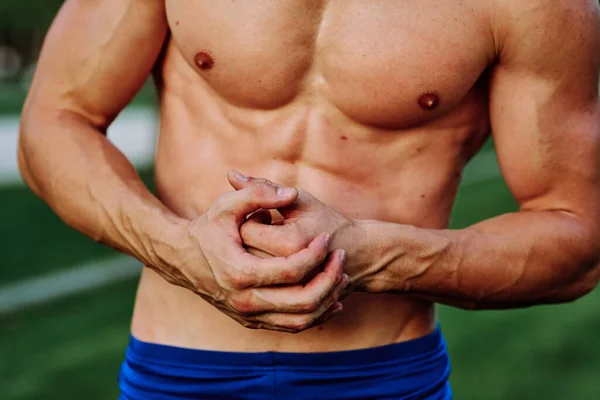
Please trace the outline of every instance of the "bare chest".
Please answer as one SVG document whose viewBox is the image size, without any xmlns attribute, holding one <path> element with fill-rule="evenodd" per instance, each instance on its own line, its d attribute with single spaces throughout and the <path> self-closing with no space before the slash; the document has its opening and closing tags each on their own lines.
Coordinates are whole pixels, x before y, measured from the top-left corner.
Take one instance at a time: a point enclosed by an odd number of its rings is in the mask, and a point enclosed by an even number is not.
<svg viewBox="0 0 600 400">
<path fill-rule="evenodd" d="M 485 11 L 478 0 L 432 0 L 378 1 L 344 0 L 261 0 L 249 1 L 221 0 L 217 2 L 210 0 L 166 0 L 168 17 L 174 45 L 189 67 L 189 73 L 199 76 L 222 97 L 233 104 L 248 108 L 273 109 L 282 107 L 299 98 L 315 101 L 324 100 L 335 105 L 345 115 L 362 124 L 386 128 L 402 129 L 418 125 L 437 118 L 464 103 L 493 57 L 493 48 Z"/>
</svg>

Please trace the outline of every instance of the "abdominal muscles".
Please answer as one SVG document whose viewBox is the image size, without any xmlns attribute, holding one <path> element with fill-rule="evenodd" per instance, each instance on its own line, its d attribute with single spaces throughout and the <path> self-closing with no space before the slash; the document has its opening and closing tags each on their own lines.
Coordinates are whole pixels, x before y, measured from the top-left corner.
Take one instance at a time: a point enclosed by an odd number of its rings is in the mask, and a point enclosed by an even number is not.
<svg viewBox="0 0 600 400">
<path fill-rule="evenodd" d="M 219 195 L 232 190 L 226 179 L 227 170 L 236 169 L 247 175 L 267 178 L 277 183 L 301 188 L 350 218 L 379 220 L 431 228 L 446 228 L 462 170 L 470 157 L 480 148 L 488 133 L 487 86 L 482 74 L 486 62 L 449 57 L 457 51 L 450 46 L 440 56 L 446 60 L 446 73 L 430 79 L 402 79 L 423 69 L 419 64 L 394 76 L 384 76 L 390 64 L 404 65 L 402 54 L 411 51 L 410 41 L 396 47 L 397 57 L 386 55 L 380 47 L 373 51 L 387 61 L 371 69 L 358 53 L 349 54 L 345 43 L 319 57 L 318 45 L 306 44 L 301 32 L 289 37 L 288 47 L 295 48 L 289 59 L 297 61 L 292 68 L 280 69 L 282 62 L 260 58 L 260 46 L 247 55 L 258 59 L 245 70 L 238 70 L 242 49 L 220 48 L 210 44 L 190 46 L 184 34 L 173 28 L 174 38 L 157 68 L 161 84 L 161 124 L 156 163 L 156 184 L 159 197 L 173 211 L 184 218 L 195 219 L 207 210 Z M 149 269 L 144 270 L 137 299 L 132 329 L 138 339 L 185 347 L 235 351 L 329 351 L 378 346 L 422 336 L 434 329 L 435 317 L 432 304 L 412 297 L 390 294 L 353 294 L 344 300 L 344 311 L 326 324 L 295 335 L 246 329 L 189 291 L 169 284 Z M 319 37 L 335 37 L 334 32 L 342 35 L 345 28 L 332 23 Z M 315 52 L 313 58 L 306 60 L 305 51 Z M 461 68 L 460 79 L 453 71 Z"/>
<path fill-rule="evenodd" d="M 161 130 L 156 166 L 156 180 L 159 197 L 165 204 L 182 217 L 193 219 L 205 212 L 219 195 L 233 189 L 228 185 L 226 174 L 229 169 L 236 169 L 250 176 L 264 177 L 278 183 L 305 189 L 325 203 L 351 218 L 374 219 L 431 228 L 446 228 L 463 165 L 485 138 L 487 122 L 474 102 L 452 116 L 408 129 L 390 130 L 365 126 L 357 123 L 324 101 L 303 98 L 281 109 L 268 111 L 242 109 L 224 102 L 201 83 L 197 85 L 199 100 L 186 99 L 189 94 L 170 91 L 163 92 Z M 422 336 L 434 329 L 435 317 L 432 303 L 411 297 L 391 294 L 353 294 L 344 300 L 344 312 L 325 324 L 296 335 L 244 328 L 186 289 L 174 287 L 146 268 L 141 282 L 132 330 L 143 339 L 185 347 L 235 351 L 328 351 L 378 346 Z M 205 105 L 192 111 L 181 103 L 194 106 L 197 102 Z"/>
</svg>

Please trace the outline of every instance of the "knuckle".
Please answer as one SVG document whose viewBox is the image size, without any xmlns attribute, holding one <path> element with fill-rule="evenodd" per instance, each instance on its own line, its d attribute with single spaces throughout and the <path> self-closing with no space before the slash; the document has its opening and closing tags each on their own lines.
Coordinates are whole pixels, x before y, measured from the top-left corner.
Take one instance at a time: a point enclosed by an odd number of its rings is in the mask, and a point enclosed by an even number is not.
<svg viewBox="0 0 600 400">
<path fill-rule="evenodd" d="M 254 303 L 250 297 L 239 296 L 235 296 L 229 299 L 229 305 L 238 315 L 243 316 L 249 316 L 256 311 L 256 307 Z M 253 323 L 253 321 L 247 321 Z"/>
<path fill-rule="evenodd" d="M 223 215 L 228 213 L 229 196 L 227 192 L 224 194 L 220 195 L 210 208 L 209 213 L 209 217 L 216 218 Z"/>
<path fill-rule="evenodd" d="M 326 300 L 327 303 L 331 305 L 340 299 L 342 292 L 342 290 L 340 289 L 336 289 Z"/>
<path fill-rule="evenodd" d="M 245 244 L 251 244 L 255 236 L 260 236 L 262 235 L 260 231 L 257 231 L 256 226 L 259 225 L 255 222 L 250 220 L 242 224 L 239 230 L 240 236 Z"/>
<path fill-rule="evenodd" d="M 238 321 L 241 325 L 245 327 L 245 328 L 257 330 L 255 329 L 261 329 L 261 323 L 253 321 L 249 321 L 244 319 Z"/>
<path fill-rule="evenodd" d="M 296 283 L 300 281 L 303 277 L 304 274 L 298 269 L 294 268 L 292 269 L 285 269 L 281 271 L 280 275 L 282 280 L 289 283 Z"/>
<path fill-rule="evenodd" d="M 327 291 L 320 291 L 319 293 L 315 294 L 316 300 L 315 300 L 318 305 L 331 303 L 336 300 L 336 292 L 337 291 L 333 290 L 331 292 Z"/>
<path fill-rule="evenodd" d="M 281 242 L 282 249 L 288 254 L 285 255 L 291 255 L 300 251 L 305 247 L 305 243 L 297 238 L 295 236 L 293 237 L 286 236 Z"/>
<path fill-rule="evenodd" d="M 311 321 L 305 320 L 298 320 L 290 325 L 289 328 L 293 333 L 299 333 L 311 327 Z"/>
<path fill-rule="evenodd" d="M 301 197 L 305 200 L 311 200 L 315 197 L 312 194 L 307 191 L 302 189 L 298 189 L 299 198 L 300 197 Z"/>
<path fill-rule="evenodd" d="M 271 183 L 271 185 L 263 181 L 252 185 L 251 189 L 255 196 L 259 197 L 260 198 L 264 197 L 272 193 L 273 189 L 273 185 Z"/>
<path fill-rule="evenodd" d="M 230 287 L 236 290 L 240 290 L 245 288 L 249 286 L 249 278 L 247 274 L 240 271 L 229 271 L 227 274 L 227 280 Z"/>
<path fill-rule="evenodd" d="M 316 301 L 312 300 L 308 301 L 305 301 L 298 304 L 298 311 L 305 313 L 310 313 L 314 312 L 318 309 L 319 305 Z"/>
</svg>

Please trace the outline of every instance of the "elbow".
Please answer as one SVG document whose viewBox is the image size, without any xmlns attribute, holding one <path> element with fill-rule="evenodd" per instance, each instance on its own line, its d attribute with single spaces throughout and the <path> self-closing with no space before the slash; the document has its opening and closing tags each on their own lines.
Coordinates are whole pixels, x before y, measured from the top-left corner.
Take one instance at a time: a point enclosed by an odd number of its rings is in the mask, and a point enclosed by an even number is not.
<svg viewBox="0 0 600 400">
<path fill-rule="evenodd" d="M 19 139 L 17 149 L 18 168 L 21 176 L 26 185 L 37 195 L 40 196 L 40 189 L 35 179 L 31 166 L 31 159 L 35 153 L 34 144 L 35 146 L 35 141 L 31 134 L 30 130 L 28 128 L 30 124 L 25 112 L 24 112 L 21 118 L 20 125 Z"/>
<path fill-rule="evenodd" d="M 57 145 L 55 142 L 54 135 L 49 134 L 49 130 L 59 129 L 65 119 L 68 115 L 65 110 L 55 107 L 45 105 L 29 98 L 24 105 L 20 120 L 19 133 L 19 139 L 17 148 L 18 164 L 18 168 L 21 176 L 26 185 L 38 196 L 43 197 L 43 181 L 47 172 L 47 168 L 43 160 L 46 156 L 56 150 Z"/>
<path fill-rule="evenodd" d="M 583 297 L 594 290 L 600 281 L 600 226 L 596 224 L 592 224 L 588 223 L 580 223 L 579 235 L 574 235 L 573 239 L 571 243 L 576 245 L 572 247 L 570 252 L 567 252 L 571 261 L 570 268 L 565 269 L 570 272 L 567 276 L 563 276 L 563 284 L 557 289 L 557 302 L 571 302 Z M 587 221 L 592 221 L 596 218 L 587 218 Z"/>
<path fill-rule="evenodd" d="M 26 184 L 35 191 L 33 187 L 33 182 L 30 170 L 27 163 L 27 159 L 26 150 L 23 145 L 19 143 L 17 151 L 18 151 L 17 155 L 18 159 L 18 167 L 21 177 Z"/>
<path fill-rule="evenodd" d="M 21 144 L 19 144 L 18 149 L 18 167 L 21 177 L 24 182 L 37 196 L 41 196 L 41 191 L 39 186 L 34 178 L 34 176 L 29 167 L 27 159 L 27 152 Z"/>
<path fill-rule="evenodd" d="M 597 286 L 600 280 L 600 257 L 592 262 L 583 263 L 579 267 L 577 272 L 566 286 L 565 285 L 560 289 L 556 300 L 561 303 L 572 302 L 581 298 L 593 291 Z"/>
<path fill-rule="evenodd" d="M 583 297 L 594 290 L 597 286 L 600 279 L 600 263 L 595 263 L 593 267 L 586 267 L 586 273 L 582 274 L 570 287 L 568 291 L 569 295 L 570 295 L 567 301 L 573 301 Z"/>
<path fill-rule="evenodd" d="M 29 140 L 27 128 L 27 123 L 24 117 L 21 118 L 20 126 L 19 139 L 17 149 L 18 169 L 23 180 L 37 195 L 37 186 L 34 181 L 31 170 L 29 166 L 29 158 L 32 151 L 31 146 L 29 146 Z"/>
</svg>

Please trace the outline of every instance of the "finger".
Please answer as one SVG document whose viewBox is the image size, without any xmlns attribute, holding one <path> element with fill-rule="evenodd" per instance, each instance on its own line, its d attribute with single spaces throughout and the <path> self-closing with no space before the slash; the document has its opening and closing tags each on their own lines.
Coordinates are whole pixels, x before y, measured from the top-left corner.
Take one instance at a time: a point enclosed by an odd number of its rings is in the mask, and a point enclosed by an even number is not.
<svg viewBox="0 0 600 400">
<path fill-rule="evenodd" d="M 318 273 L 309 283 L 304 286 L 300 285 L 283 287 L 275 287 L 254 289 L 243 292 L 234 297 L 231 302 L 233 308 L 245 315 L 257 314 L 267 312 L 300 313 L 311 313 L 317 310 L 324 302 L 331 304 L 337 300 L 348 284 L 348 278 L 343 272 L 343 252 L 335 251 L 330 256 L 322 272 Z"/>
<path fill-rule="evenodd" d="M 246 188 L 254 184 L 260 183 L 264 183 L 276 187 L 280 187 L 284 186 L 268 180 L 264 178 L 259 178 L 246 176 L 242 174 L 236 170 L 230 170 L 227 175 L 228 180 L 230 184 L 234 189 L 239 190 Z"/>
<path fill-rule="evenodd" d="M 253 213 L 248 216 L 245 222 L 245 224 L 251 223 L 252 224 L 257 224 L 270 225 L 272 222 L 272 216 L 270 210 L 260 209 Z"/>
<path fill-rule="evenodd" d="M 331 235 L 328 233 L 322 233 L 313 239 L 305 249 L 286 257 L 259 258 L 248 253 L 241 256 L 240 262 L 248 278 L 248 287 L 252 287 L 256 288 L 275 285 L 280 285 L 284 284 L 291 285 L 300 283 L 303 279 L 315 269 L 321 265 L 327 256 Z"/>
<path fill-rule="evenodd" d="M 290 204 L 277 209 L 286 219 L 292 219 L 298 216 L 299 213 L 315 209 L 321 206 L 322 204 L 318 199 L 308 192 L 300 189 L 296 201 Z"/>
<path fill-rule="evenodd" d="M 229 310 L 218 307 L 219 310 L 237 322 L 241 325 L 249 329 L 259 329 L 291 333 L 297 333 L 290 328 L 278 326 L 259 321 L 250 321 L 241 317 L 236 313 Z"/>
<path fill-rule="evenodd" d="M 314 270 L 321 265 L 327 256 L 331 236 L 327 232 L 319 235 L 304 249 L 288 257 L 280 257 L 262 258 L 248 252 L 239 241 L 241 246 L 226 253 L 228 267 L 224 273 L 224 278 L 231 288 L 240 291 L 247 289 L 286 284 L 291 285 L 297 285 Z"/>
<path fill-rule="evenodd" d="M 343 309 L 342 303 L 336 302 L 321 310 L 308 314 L 296 314 L 274 313 L 269 313 L 256 316 L 251 318 L 250 322 L 257 322 L 267 326 L 293 333 L 297 333 L 323 323 L 330 319 L 333 316 L 341 312 Z"/>
<path fill-rule="evenodd" d="M 305 191 L 300 190 L 297 198 L 294 203 L 279 208 L 279 210 L 285 218 L 294 218 L 297 212 L 309 210 L 320 204 L 320 201 L 309 193 Z M 263 183 L 276 187 L 284 187 L 281 185 L 263 178 L 259 178 L 246 176 L 235 170 L 231 170 L 228 174 L 228 179 L 232 187 L 237 190 L 241 190 L 254 184 Z"/>
<path fill-rule="evenodd" d="M 294 224 L 274 225 L 268 225 L 260 223 L 254 219 L 249 220 L 242 224 L 239 230 L 239 234 L 246 246 L 255 248 L 277 256 L 289 256 L 307 247 L 310 242 L 314 239 L 314 236 L 309 236 L 299 231 L 298 226 Z"/>
<path fill-rule="evenodd" d="M 276 254 L 272 254 L 254 247 L 248 246 L 244 246 L 247 252 L 253 255 L 254 256 L 262 258 L 269 258 L 278 256 Z"/>
<path fill-rule="evenodd" d="M 272 254 L 266 251 L 261 250 L 258 248 L 253 247 L 251 243 L 246 243 L 242 234 L 244 227 L 249 224 L 252 225 L 259 225 L 270 226 L 272 222 L 271 212 L 268 210 L 261 209 L 249 215 L 246 220 L 238 229 L 239 235 L 247 251 L 252 254 L 259 257 L 263 258 L 267 258 L 279 255 L 280 256 L 285 256 L 289 254 Z"/>
<path fill-rule="evenodd" d="M 225 193 L 213 204 L 209 211 L 212 217 L 219 219 L 233 218 L 238 227 L 245 221 L 248 215 L 260 209 L 270 209 L 282 207 L 292 204 L 297 197 L 298 192 L 295 188 L 281 187 L 277 187 L 263 183 L 258 183 L 238 191 Z"/>
<path fill-rule="evenodd" d="M 323 324 L 332 318 L 336 315 L 342 312 L 344 308 L 342 303 L 339 301 L 337 301 L 329 307 L 323 314 L 312 323 L 312 327 L 321 325 Z"/>
<path fill-rule="evenodd" d="M 339 301 L 337 301 L 320 317 L 313 323 L 313 326 L 317 326 L 322 324 L 326 322 L 332 318 L 336 315 L 342 312 L 344 308 L 342 303 Z"/>
</svg>

